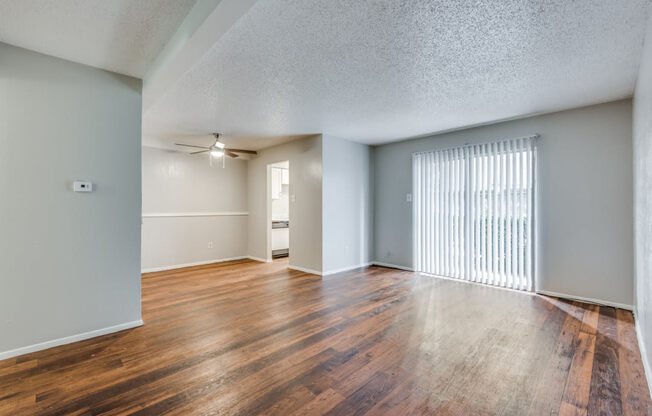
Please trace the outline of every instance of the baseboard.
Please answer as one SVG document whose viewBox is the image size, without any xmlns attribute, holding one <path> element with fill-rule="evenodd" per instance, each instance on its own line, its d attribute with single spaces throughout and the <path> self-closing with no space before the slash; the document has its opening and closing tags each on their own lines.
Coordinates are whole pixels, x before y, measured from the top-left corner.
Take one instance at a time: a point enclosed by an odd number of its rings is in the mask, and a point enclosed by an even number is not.
<svg viewBox="0 0 652 416">
<path fill-rule="evenodd" d="M 373 265 L 390 268 L 414 272 L 414 269 L 409 267 L 396 265 L 388 263 L 378 262 L 379 261 L 374 261 L 370 263 Z"/>
<path fill-rule="evenodd" d="M 639 321 L 637 318 L 636 313 L 634 313 L 635 321 L 635 329 L 641 357 L 641 360 L 643 364 L 644 370 L 649 391 L 651 398 L 652 396 L 652 370 L 648 359 L 647 350 L 645 345 L 641 336 L 641 329 L 639 325 Z"/>
<path fill-rule="evenodd" d="M 562 298 L 572 300 L 599 305 L 613 307 L 633 311 L 633 306 L 625 304 L 619 303 L 598 299 L 583 297 L 561 293 L 549 291 L 540 290 L 536 290 L 536 293 L 543 295 Z"/>
<path fill-rule="evenodd" d="M 235 257 L 216 259 L 204 261 L 189 263 L 158 267 L 141 269 L 141 274 L 148 273 L 164 271 L 196 266 L 232 261 L 250 258 L 249 256 L 239 256 Z"/>
<path fill-rule="evenodd" d="M 322 276 L 326 276 L 339 273 L 346 272 L 352 270 L 370 266 L 373 263 L 362 263 L 357 265 L 344 267 L 342 268 L 331 270 L 326 272 L 322 272 Z"/>
<path fill-rule="evenodd" d="M 274 261 L 271 259 L 267 259 L 251 256 L 244 257 L 252 260 L 266 263 L 270 263 Z"/>
<path fill-rule="evenodd" d="M 92 338 L 144 325 L 142 320 L 137 320 L 96 330 L 70 336 L 53 340 L 43 342 L 11 350 L 0 352 L 0 360 L 3 360 L 22 355 L 59 346 Z"/>
<path fill-rule="evenodd" d="M 298 266 L 288 265 L 287 268 L 290 269 L 317 275 L 320 276 L 324 275 L 321 272 L 311 269 L 300 267 Z"/>
</svg>

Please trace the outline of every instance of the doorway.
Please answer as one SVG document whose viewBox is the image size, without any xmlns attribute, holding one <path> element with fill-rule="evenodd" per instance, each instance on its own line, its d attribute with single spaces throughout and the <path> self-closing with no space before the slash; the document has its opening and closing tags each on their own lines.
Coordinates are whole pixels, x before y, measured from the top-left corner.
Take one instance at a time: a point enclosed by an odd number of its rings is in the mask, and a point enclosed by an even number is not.
<svg viewBox="0 0 652 416">
<path fill-rule="evenodd" d="M 289 161 L 283 161 L 274 163 L 268 165 L 268 216 L 267 228 L 268 240 L 268 259 L 273 259 L 285 257 L 289 257 L 290 239 L 289 233 L 290 221 L 290 188 Z"/>
<path fill-rule="evenodd" d="M 413 153 L 413 190 L 414 194 L 413 217 L 415 256 L 415 270 L 426 273 L 526 291 L 534 291 L 535 252 L 536 150 L 536 135 L 507 140 Z"/>
</svg>

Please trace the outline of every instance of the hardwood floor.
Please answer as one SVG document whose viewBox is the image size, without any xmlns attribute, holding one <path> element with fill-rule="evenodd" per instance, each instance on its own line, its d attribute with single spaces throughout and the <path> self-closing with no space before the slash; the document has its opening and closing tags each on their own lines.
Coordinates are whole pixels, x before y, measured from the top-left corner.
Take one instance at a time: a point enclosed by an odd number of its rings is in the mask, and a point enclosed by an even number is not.
<svg viewBox="0 0 652 416">
<path fill-rule="evenodd" d="M 286 268 L 286 259 L 267 264 L 245 260 L 144 275 L 141 285 L 145 326 L 0 362 L 0 414 L 19 415 L 161 415 L 215 414 L 220 415 L 380 415 L 422 414 L 443 415 L 652 415 L 652 409 L 630 312 L 433 278 L 404 271 L 375 267 L 322 278 Z"/>
</svg>

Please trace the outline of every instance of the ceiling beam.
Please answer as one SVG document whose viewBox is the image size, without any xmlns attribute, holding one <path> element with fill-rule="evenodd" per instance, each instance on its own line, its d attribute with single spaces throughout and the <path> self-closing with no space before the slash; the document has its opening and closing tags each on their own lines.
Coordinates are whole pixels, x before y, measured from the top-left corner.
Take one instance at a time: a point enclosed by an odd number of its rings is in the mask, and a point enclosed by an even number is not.
<svg viewBox="0 0 652 416">
<path fill-rule="evenodd" d="M 258 0 L 198 0 L 189 12 L 175 33 L 158 56 L 145 76 L 143 86 L 143 109 L 144 113 L 185 73 L 217 42 Z"/>
</svg>

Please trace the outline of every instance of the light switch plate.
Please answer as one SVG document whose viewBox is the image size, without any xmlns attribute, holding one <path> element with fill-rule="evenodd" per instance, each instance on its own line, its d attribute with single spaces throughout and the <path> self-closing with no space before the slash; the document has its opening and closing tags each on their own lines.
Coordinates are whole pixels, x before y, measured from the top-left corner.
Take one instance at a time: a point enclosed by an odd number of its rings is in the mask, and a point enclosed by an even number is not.
<svg viewBox="0 0 652 416">
<path fill-rule="evenodd" d="M 406 193 L 406 202 L 412 202 L 412 194 L 408 193 L 407 195 Z"/>
<path fill-rule="evenodd" d="M 73 184 L 73 188 L 74 192 L 92 192 L 93 190 L 93 185 L 91 182 L 81 181 L 74 181 Z"/>
</svg>

